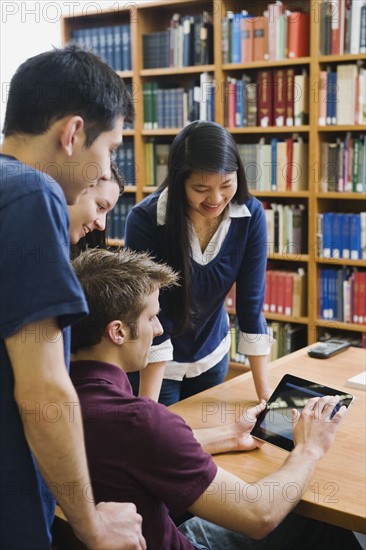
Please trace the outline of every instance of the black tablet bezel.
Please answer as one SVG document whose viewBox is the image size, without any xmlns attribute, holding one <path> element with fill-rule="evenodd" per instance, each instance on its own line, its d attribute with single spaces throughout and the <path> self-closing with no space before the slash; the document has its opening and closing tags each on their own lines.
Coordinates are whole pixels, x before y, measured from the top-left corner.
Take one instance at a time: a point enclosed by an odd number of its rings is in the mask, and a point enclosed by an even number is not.
<svg viewBox="0 0 366 550">
<path fill-rule="evenodd" d="M 252 436 L 282 448 L 290 452 L 294 447 L 292 436 L 292 422 L 291 409 L 295 408 L 301 411 L 306 402 L 310 397 L 314 396 L 339 395 L 341 400 L 336 409 L 337 411 L 341 405 L 345 405 L 348 407 L 355 397 L 351 394 L 343 390 L 339 390 L 314 382 L 288 374 L 285 374 L 281 380 L 268 401 L 266 408 L 258 417 L 255 425 L 251 433 Z M 269 430 L 268 425 L 271 421 L 271 416 L 280 408 L 278 402 L 276 402 L 280 397 L 287 406 L 281 408 L 282 421 L 288 423 L 288 425 L 284 425 L 288 433 L 286 437 L 280 434 L 277 429 Z M 302 397 L 302 391 L 305 399 L 303 405 L 298 404 Z M 289 393 L 290 386 L 294 386 L 293 393 Z M 289 396 L 292 396 L 292 403 L 289 403 Z M 286 394 L 287 401 L 283 398 Z M 265 427 L 265 421 L 267 421 L 267 427 Z M 333 411 L 333 415 L 336 411 Z"/>
</svg>

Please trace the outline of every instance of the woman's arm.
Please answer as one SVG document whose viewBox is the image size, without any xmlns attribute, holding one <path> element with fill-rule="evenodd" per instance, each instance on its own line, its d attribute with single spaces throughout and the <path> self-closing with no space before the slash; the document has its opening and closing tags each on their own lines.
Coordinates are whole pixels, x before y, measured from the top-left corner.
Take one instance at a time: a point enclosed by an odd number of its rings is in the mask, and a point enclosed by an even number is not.
<svg viewBox="0 0 366 550">
<path fill-rule="evenodd" d="M 257 394 L 260 400 L 268 401 L 268 399 L 272 393 L 272 389 L 269 384 L 268 380 L 267 367 L 267 355 L 248 355 L 248 357 Z"/>
<path fill-rule="evenodd" d="M 148 397 L 157 402 L 159 398 L 166 362 L 164 361 L 160 361 L 162 362 L 150 363 L 140 372 L 140 376 L 139 397 Z"/>
</svg>

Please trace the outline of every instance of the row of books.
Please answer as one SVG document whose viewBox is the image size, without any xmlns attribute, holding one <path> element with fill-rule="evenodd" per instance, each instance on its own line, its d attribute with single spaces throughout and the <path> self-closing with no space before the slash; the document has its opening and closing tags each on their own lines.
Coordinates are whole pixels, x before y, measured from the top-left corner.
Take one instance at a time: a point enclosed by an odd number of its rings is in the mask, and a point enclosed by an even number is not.
<svg viewBox="0 0 366 550">
<path fill-rule="evenodd" d="M 303 204 L 288 204 L 268 203 L 264 202 L 267 233 L 267 243 L 269 256 L 273 253 L 279 253 L 285 256 L 288 254 L 297 254 L 306 253 L 307 249 L 307 213 Z"/>
<path fill-rule="evenodd" d="M 272 126 L 283 127 L 299 126 L 309 123 L 308 76 L 304 68 L 300 74 L 295 74 L 295 68 L 264 69 L 259 70 L 256 77 L 243 74 L 240 78 L 226 77 L 225 104 L 226 126 L 233 127 L 259 126 L 264 127 Z"/>
<path fill-rule="evenodd" d="M 325 192 L 331 191 L 346 192 L 366 193 L 366 152 L 365 135 L 355 136 L 348 132 L 344 138 L 339 138 L 334 142 L 321 142 L 321 149 L 320 180 L 320 191 Z"/>
<path fill-rule="evenodd" d="M 294 133 L 291 137 L 285 140 L 260 138 L 259 143 L 254 144 L 250 143 L 238 144 L 239 153 L 243 162 L 249 188 L 261 191 L 300 191 L 308 189 L 308 144 L 299 136 Z"/>
<path fill-rule="evenodd" d="M 239 13 L 228 11 L 222 21 L 222 50 L 224 63 L 249 63 L 254 61 L 277 60 L 309 56 L 310 48 L 310 14 L 286 10 L 280 1 L 269 5 L 262 15 L 251 14 L 244 10 Z"/>
<path fill-rule="evenodd" d="M 322 0 L 320 7 L 320 53 L 324 55 L 334 55 L 366 53 L 366 4 L 365 0 Z"/>
<path fill-rule="evenodd" d="M 125 232 L 125 227 L 127 216 L 130 210 L 135 204 L 135 197 L 127 194 L 123 194 L 120 198 L 115 206 L 111 212 L 108 216 L 107 225 L 107 237 L 114 239 L 123 239 Z"/>
<path fill-rule="evenodd" d="M 335 320 L 348 323 L 366 324 L 366 272 L 344 267 L 340 269 L 328 268 L 322 268 L 320 271 L 319 288 L 320 302 L 320 318 L 328 320 Z"/>
<path fill-rule="evenodd" d="M 198 119 L 213 121 L 215 117 L 214 108 L 215 86 L 212 75 L 206 72 L 200 74 L 199 80 L 194 80 L 190 88 L 186 89 L 182 87 L 163 87 L 159 86 L 158 82 L 144 82 L 143 87 L 144 123 L 144 129 L 171 128 L 181 128 L 188 123 Z"/>
<path fill-rule="evenodd" d="M 366 70 L 362 64 L 339 64 L 335 71 L 329 67 L 325 70 L 320 71 L 319 88 L 319 115 L 318 122 L 320 126 L 329 125 L 366 125 Z"/>
<path fill-rule="evenodd" d="M 175 67 L 181 67 L 208 64 L 213 64 L 213 28 L 211 15 L 207 11 L 203 11 L 203 13 L 198 15 L 190 15 L 182 16 L 176 13 L 171 17 L 169 28 L 165 30 L 161 31 L 143 34 L 143 58 L 144 68 Z"/>
<path fill-rule="evenodd" d="M 271 362 L 306 346 L 307 344 L 307 327 L 303 325 L 290 323 L 277 322 L 268 322 L 268 330 L 272 343 L 269 356 L 269 361 Z"/>
<path fill-rule="evenodd" d="M 357 260 L 366 259 L 366 212 L 356 213 L 337 213 L 327 212 L 318 215 L 317 222 L 317 230 L 318 252 L 319 256 L 325 258 L 339 258 Z"/>
<path fill-rule="evenodd" d="M 134 146 L 133 142 L 125 140 L 122 146 L 118 148 L 115 158 L 115 161 L 121 174 L 122 174 L 125 180 L 125 185 L 135 185 L 136 181 L 136 170 L 135 161 Z"/>
<path fill-rule="evenodd" d="M 131 31 L 129 23 L 121 25 L 98 27 L 89 28 L 74 30 L 71 34 L 71 40 L 80 45 L 93 50 L 108 63 L 111 67 L 117 71 L 124 71 L 131 70 Z"/>
<path fill-rule="evenodd" d="M 287 316 L 300 317 L 306 316 L 307 312 L 307 282 L 306 284 L 307 277 L 304 268 L 298 268 L 298 271 L 290 271 L 271 269 L 267 269 L 266 274 L 266 288 L 263 308 L 264 312 L 274 313 Z"/>
<path fill-rule="evenodd" d="M 281 357 L 293 352 L 306 346 L 307 342 L 307 331 L 306 326 L 297 324 L 278 322 L 268 322 L 267 326 L 271 347 L 269 357 L 269 363 Z M 230 361 L 245 365 L 249 365 L 249 360 L 245 355 L 238 352 L 238 345 L 240 330 L 235 316 L 230 322 L 230 335 L 231 339 L 230 356 Z"/>
</svg>

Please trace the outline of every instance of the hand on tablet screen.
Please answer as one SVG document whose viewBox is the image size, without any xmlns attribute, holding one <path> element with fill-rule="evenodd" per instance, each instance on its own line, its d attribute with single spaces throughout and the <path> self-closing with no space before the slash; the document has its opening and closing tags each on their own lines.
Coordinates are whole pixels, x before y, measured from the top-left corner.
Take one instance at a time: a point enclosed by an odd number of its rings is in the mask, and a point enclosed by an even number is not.
<svg viewBox="0 0 366 550">
<path fill-rule="evenodd" d="M 337 429 L 347 410 L 343 405 L 333 414 L 335 408 L 339 404 L 340 400 L 339 396 L 324 396 L 323 398 L 315 397 L 308 400 L 301 412 L 297 411 L 296 409 L 292 409 L 293 421 L 293 437 L 295 448 L 301 445 L 308 448 L 314 454 L 316 459 L 322 458 L 328 451 L 334 439 Z"/>
</svg>

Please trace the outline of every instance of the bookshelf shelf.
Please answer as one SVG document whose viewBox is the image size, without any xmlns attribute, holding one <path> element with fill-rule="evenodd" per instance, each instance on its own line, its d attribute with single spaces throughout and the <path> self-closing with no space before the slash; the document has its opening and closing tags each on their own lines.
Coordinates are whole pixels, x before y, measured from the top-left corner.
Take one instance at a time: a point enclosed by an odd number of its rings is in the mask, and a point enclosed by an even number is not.
<svg viewBox="0 0 366 550">
<path fill-rule="evenodd" d="M 309 255 L 307 254 L 300 254 L 274 253 L 270 252 L 268 255 L 268 259 L 273 260 L 280 260 L 284 261 L 301 262 L 305 263 L 309 262 Z"/>
<path fill-rule="evenodd" d="M 331 199 L 352 200 L 366 200 L 366 193 L 346 192 L 317 192 L 316 194 L 316 198 L 321 199 Z"/>
<path fill-rule="evenodd" d="M 316 325 L 320 327 L 325 327 L 329 329 L 334 329 L 357 332 L 366 333 L 366 325 L 364 325 L 353 323 L 346 323 L 334 320 L 327 320 L 317 319 L 315 322 Z"/>
<path fill-rule="evenodd" d="M 206 72 L 214 72 L 214 65 L 196 65 L 198 66 L 178 67 L 166 67 L 150 69 L 142 69 L 140 72 L 140 76 L 144 77 L 151 76 L 155 76 L 159 77 L 165 75 L 179 75 L 192 74 Z"/>
<path fill-rule="evenodd" d="M 262 127 L 258 126 L 252 127 L 234 127 L 236 128 L 227 127 L 228 131 L 233 134 L 276 134 L 287 133 L 285 134 L 294 133 L 304 133 L 309 132 L 310 128 L 308 125 L 304 125 L 300 126 L 290 126 L 276 127 L 278 126 Z"/>
<path fill-rule="evenodd" d="M 277 67 L 281 67 L 285 66 L 289 67 L 297 65 L 306 65 L 310 63 L 310 57 L 302 57 L 298 58 L 277 60 L 273 60 L 261 61 L 246 63 L 226 63 L 222 65 L 222 69 L 225 71 L 239 70 L 260 69 L 266 68 Z"/>
<path fill-rule="evenodd" d="M 351 62 L 355 62 L 359 60 L 365 60 L 365 54 L 359 53 L 357 54 L 353 54 L 331 55 L 322 55 L 318 57 L 318 62 L 321 63 L 336 63 Z"/>
<path fill-rule="evenodd" d="M 113 239 L 109 238 L 106 240 L 106 244 L 109 246 L 114 247 L 123 247 L 124 245 L 124 240 L 122 239 Z"/>
<path fill-rule="evenodd" d="M 294 323 L 303 324 L 307 325 L 309 321 L 308 317 L 299 317 L 289 316 L 273 313 L 265 312 L 264 314 L 266 319 L 273 321 L 278 321 L 288 323 Z"/>
<path fill-rule="evenodd" d="M 265 191 L 251 190 L 251 192 L 254 196 L 259 197 L 282 197 L 287 198 L 285 197 L 294 198 L 308 198 L 309 196 L 309 191 Z"/>
<path fill-rule="evenodd" d="M 321 132 L 360 132 L 365 131 L 365 127 L 362 125 L 333 125 L 329 126 L 318 126 L 318 131 Z"/>
<path fill-rule="evenodd" d="M 133 76 L 133 71 L 116 71 L 119 76 L 124 79 L 131 79 Z"/>
<path fill-rule="evenodd" d="M 328 258 L 316 257 L 315 261 L 316 261 L 317 264 L 325 264 L 342 266 L 344 265 L 365 268 L 366 266 L 366 260 L 356 260 L 341 258 Z"/>
<path fill-rule="evenodd" d="M 124 191 L 124 193 L 136 193 L 137 189 L 137 186 L 133 185 L 126 185 Z"/>
<path fill-rule="evenodd" d="M 141 130 L 141 135 L 144 136 L 152 136 L 150 137 L 159 136 L 174 136 L 182 129 L 180 128 L 160 128 L 162 129 L 157 129 L 149 130 L 145 129 Z"/>
<path fill-rule="evenodd" d="M 264 201 L 284 206 L 291 205 L 305 207 L 305 218 L 308 228 L 307 243 L 318 243 L 318 228 L 317 222 L 319 214 L 335 211 L 356 214 L 365 211 L 366 193 L 344 192 L 324 192 L 319 190 L 328 188 L 320 185 L 323 149 L 324 144 L 350 138 L 354 141 L 364 134 L 366 125 L 345 124 L 319 126 L 319 115 L 320 73 L 327 70 L 336 71 L 339 65 L 353 64 L 359 67 L 365 60 L 365 54 L 319 55 L 319 51 L 332 51 L 323 48 L 322 27 L 324 20 L 319 12 L 320 0 L 306 0 L 293 4 L 286 0 L 282 3 L 287 10 L 310 12 L 310 56 L 304 51 L 298 54 L 303 57 L 235 63 L 227 63 L 223 47 L 223 21 L 227 11 L 240 12 L 245 9 L 257 16 L 267 9 L 270 2 L 265 1 L 257 3 L 246 0 L 229 0 L 222 2 L 211 0 L 201 3 L 196 0 L 155 0 L 145 4 L 132 2 L 124 3 L 122 10 L 116 2 L 114 7 L 92 10 L 62 19 L 63 43 L 68 42 L 75 31 L 130 23 L 130 36 L 131 70 L 116 72 L 132 87 L 136 114 L 134 129 L 124 130 L 125 143 L 132 144 L 137 178 L 136 184 L 125 187 L 125 194 L 129 200 L 133 197 L 137 202 L 156 190 L 156 186 L 148 185 L 151 166 L 146 163 L 148 144 L 168 146 L 181 128 L 177 127 L 150 129 L 144 129 L 144 110 L 143 87 L 156 81 L 158 85 L 178 86 L 189 92 L 204 72 L 213 77 L 216 86 L 214 96 L 214 120 L 227 128 L 240 146 L 257 145 L 262 137 L 265 145 L 283 141 L 301 140 L 308 145 L 307 172 L 306 185 L 298 186 L 305 191 L 262 191 L 251 189 L 253 195 Z M 233 119 L 226 116 L 227 85 L 230 79 L 239 81 L 243 73 L 249 73 L 249 79 L 258 86 L 260 73 L 268 69 L 274 79 L 283 68 L 288 76 L 289 69 L 297 78 L 308 74 L 309 109 L 308 118 L 295 119 L 307 122 L 299 126 L 260 126 L 258 112 L 253 122 L 259 126 L 233 127 Z M 212 18 L 213 40 L 213 64 L 204 64 L 176 67 L 144 68 L 143 35 L 169 29 L 173 14 L 201 16 L 204 9 Z M 295 269 L 302 268 L 307 273 L 307 317 L 295 317 L 266 313 L 267 320 L 282 323 L 293 323 L 307 327 L 307 344 L 315 342 L 332 327 L 348 333 L 365 333 L 365 327 L 358 324 L 319 320 L 318 305 L 320 301 L 320 278 L 322 268 L 347 266 L 360 272 L 366 268 L 364 260 L 326 259 L 318 257 L 313 249 L 303 254 L 291 254 L 269 253 L 267 259 L 277 261 L 281 270 L 288 269 L 287 262 Z M 113 246 L 123 246 L 123 239 L 109 239 L 108 243 Z M 240 363 L 232 363 L 240 369 L 247 368 Z M 176 118 L 171 124 L 178 124 Z M 212 58 L 200 58 L 205 61 Z"/>
<path fill-rule="evenodd" d="M 144 187 L 143 188 L 143 193 L 149 194 L 154 192 L 155 190 L 156 192 L 157 186 L 146 186 Z"/>
</svg>

